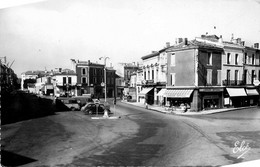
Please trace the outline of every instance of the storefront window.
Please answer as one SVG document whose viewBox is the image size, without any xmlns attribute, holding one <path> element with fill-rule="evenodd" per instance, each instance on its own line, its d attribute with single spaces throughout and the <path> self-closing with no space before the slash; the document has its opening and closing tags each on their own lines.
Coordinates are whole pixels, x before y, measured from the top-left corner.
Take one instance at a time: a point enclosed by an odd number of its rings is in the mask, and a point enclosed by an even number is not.
<svg viewBox="0 0 260 167">
<path fill-rule="evenodd" d="M 219 108 L 219 99 L 204 99 L 204 109 Z"/>
</svg>

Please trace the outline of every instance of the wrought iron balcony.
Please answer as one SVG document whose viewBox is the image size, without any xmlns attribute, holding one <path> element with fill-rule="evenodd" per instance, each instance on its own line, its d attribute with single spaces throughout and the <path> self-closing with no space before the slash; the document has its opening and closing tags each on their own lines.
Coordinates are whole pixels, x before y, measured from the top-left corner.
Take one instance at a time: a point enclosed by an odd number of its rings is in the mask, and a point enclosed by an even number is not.
<svg viewBox="0 0 260 167">
<path fill-rule="evenodd" d="M 234 86 L 245 85 L 245 82 L 242 80 L 223 80 L 223 85 L 226 86 Z"/>
</svg>

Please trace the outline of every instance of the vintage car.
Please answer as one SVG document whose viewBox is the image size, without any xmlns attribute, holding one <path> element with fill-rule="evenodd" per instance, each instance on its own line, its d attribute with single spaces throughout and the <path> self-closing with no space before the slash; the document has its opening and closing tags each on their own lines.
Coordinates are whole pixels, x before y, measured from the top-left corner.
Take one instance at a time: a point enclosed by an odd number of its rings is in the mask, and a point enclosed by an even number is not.
<svg viewBox="0 0 260 167">
<path fill-rule="evenodd" d="M 98 103 L 97 103 L 92 102 L 88 103 L 84 106 L 81 108 L 81 112 L 82 111 L 86 114 L 90 115 L 95 114 L 104 114 L 105 109 L 107 109 L 109 115 L 110 113 L 111 115 L 110 106 L 108 104 Z"/>
</svg>

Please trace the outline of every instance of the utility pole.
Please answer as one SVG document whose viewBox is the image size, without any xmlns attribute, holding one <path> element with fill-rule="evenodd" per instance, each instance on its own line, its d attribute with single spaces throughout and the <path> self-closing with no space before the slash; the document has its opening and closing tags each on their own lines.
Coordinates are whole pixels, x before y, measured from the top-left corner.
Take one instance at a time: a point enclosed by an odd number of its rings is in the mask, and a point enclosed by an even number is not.
<svg viewBox="0 0 260 167">
<path fill-rule="evenodd" d="M 109 59 L 109 57 L 106 57 L 104 56 L 99 58 L 100 61 L 102 58 L 104 59 L 104 80 L 105 86 L 104 84 L 105 88 L 105 103 L 106 101 L 107 92 L 106 88 L 107 90 L 106 77 L 106 59 Z"/>
</svg>

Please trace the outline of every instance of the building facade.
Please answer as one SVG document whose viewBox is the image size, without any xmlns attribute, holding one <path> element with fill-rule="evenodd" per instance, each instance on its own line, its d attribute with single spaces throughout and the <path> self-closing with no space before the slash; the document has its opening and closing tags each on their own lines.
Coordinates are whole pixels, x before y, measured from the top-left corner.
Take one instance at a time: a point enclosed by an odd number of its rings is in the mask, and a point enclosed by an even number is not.
<svg viewBox="0 0 260 167">
<path fill-rule="evenodd" d="M 93 98 L 94 96 L 95 98 L 104 97 L 105 95 L 104 85 L 105 83 L 105 77 L 104 73 L 106 72 L 106 79 L 107 93 L 107 97 L 114 97 L 116 92 L 115 89 L 115 80 L 116 76 L 115 75 L 115 70 L 112 68 L 108 67 L 107 66 L 105 70 L 105 65 L 91 62 L 89 61 L 77 61 L 71 58 L 72 68 L 75 72 L 76 70 L 77 80 L 77 88 L 76 95 L 79 96 L 86 94 L 91 94 Z"/>
<path fill-rule="evenodd" d="M 220 78 L 221 72 L 221 62 L 223 49 L 214 45 L 205 43 L 195 40 L 190 41 L 184 40 L 184 42 L 167 50 L 168 57 L 167 60 L 168 67 L 167 72 L 167 85 L 165 95 L 165 100 L 166 106 L 172 106 L 178 109 L 181 105 L 186 105 L 189 110 L 194 111 L 198 111 L 211 108 L 220 108 L 224 105 L 222 104 L 223 98 L 223 89 L 221 86 L 221 82 Z"/>
<path fill-rule="evenodd" d="M 143 64 L 142 69 L 142 76 L 141 78 L 143 79 L 141 83 L 142 87 L 142 91 L 141 89 L 140 93 L 138 89 L 137 97 L 137 101 L 142 103 L 155 104 L 161 104 L 164 97 L 161 93 L 158 93 L 166 88 L 167 62 L 167 56 L 166 49 L 170 47 L 170 43 L 167 43 L 166 47 L 158 51 L 154 51 L 150 54 L 142 57 Z"/>
</svg>

